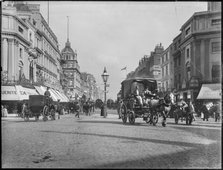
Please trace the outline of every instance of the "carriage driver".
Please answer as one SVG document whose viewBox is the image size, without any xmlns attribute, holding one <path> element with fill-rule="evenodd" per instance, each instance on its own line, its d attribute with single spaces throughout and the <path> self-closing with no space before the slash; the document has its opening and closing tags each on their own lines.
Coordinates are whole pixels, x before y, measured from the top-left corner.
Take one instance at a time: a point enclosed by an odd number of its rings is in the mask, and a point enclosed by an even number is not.
<svg viewBox="0 0 223 170">
<path fill-rule="evenodd" d="M 46 101 L 47 104 L 49 105 L 50 104 L 51 94 L 49 90 L 49 87 L 47 87 L 47 89 L 44 94 L 44 96 L 47 96 Z"/>
<path fill-rule="evenodd" d="M 139 94 L 139 90 L 137 84 L 134 92 L 134 94 L 140 105 L 142 108 L 143 104 L 142 98 Z"/>
</svg>

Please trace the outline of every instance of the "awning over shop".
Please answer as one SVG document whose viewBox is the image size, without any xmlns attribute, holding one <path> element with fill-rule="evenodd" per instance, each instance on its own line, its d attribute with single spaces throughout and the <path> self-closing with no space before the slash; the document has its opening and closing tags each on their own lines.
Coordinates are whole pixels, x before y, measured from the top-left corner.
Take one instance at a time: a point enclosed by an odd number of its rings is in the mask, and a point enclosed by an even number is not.
<svg viewBox="0 0 223 170">
<path fill-rule="evenodd" d="M 44 91 L 45 92 L 42 88 L 38 86 L 34 86 L 37 91 L 40 95 L 44 95 Z"/>
<path fill-rule="evenodd" d="M 60 98 L 60 102 L 68 102 L 66 100 L 59 91 L 55 90 L 55 91 Z"/>
<path fill-rule="evenodd" d="M 54 89 L 49 89 L 49 91 L 53 100 L 53 101 L 57 101 L 58 99 L 58 98 L 54 91 L 52 90 Z"/>
<path fill-rule="evenodd" d="M 38 95 L 37 91 L 34 89 L 27 88 L 23 87 L 20 85 L 16 85 L 15 87 L 17 91 L 19 98 L 19 100 L 28 100 L 29 99 L 29 95 Z"/>
<path fill-rule="evenodd" d="M 67 101 L 65 102 L 69 102 L 69 100 L 67 96 L 63 93 L 60 94 L 64 97 L 64 99 Z"/>
<path fill-rule="evenodd" d="M 16 101 L 27 100 L 29 99 L 29 95 L 38 95 L 37 91 L 34 89 L 22 87 L 21 85 L 16 85 L 14 86 L 0 86 L 2 87 L 1 92 L 1 100 L 10 101 Z"/>
<path fill-rule="evenodd" d="M 203 84 L 200 91 L 198 96 L 197 99 L 221 99 L 221 84 Z"/>
<path fill-rule="evenodd" d="M 19 96 L 15 87 L 16 86 L 1 86 L 1 100 L 4 101 L 17 101 L 19 100 Z"/>
</svg>

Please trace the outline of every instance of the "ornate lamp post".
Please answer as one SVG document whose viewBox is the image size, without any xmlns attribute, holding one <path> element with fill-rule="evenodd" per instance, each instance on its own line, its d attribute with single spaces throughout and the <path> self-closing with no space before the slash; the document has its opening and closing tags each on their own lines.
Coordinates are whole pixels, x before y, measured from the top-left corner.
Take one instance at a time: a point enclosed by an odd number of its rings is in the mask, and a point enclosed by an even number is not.
<svg viewBox="0 0 223 170">
<path fill-rule="evenodd" d="M 106 94 L 107 92 L 106 91 L 107 83 L 106 85 L 109 76 L 106 70 L 106 67 L 104 67 L 104 71 L 102 75 L 101 75 L 104 82 L 104 116 L 106 119 L 107 113 L 107 109 Z"/>
</svg>

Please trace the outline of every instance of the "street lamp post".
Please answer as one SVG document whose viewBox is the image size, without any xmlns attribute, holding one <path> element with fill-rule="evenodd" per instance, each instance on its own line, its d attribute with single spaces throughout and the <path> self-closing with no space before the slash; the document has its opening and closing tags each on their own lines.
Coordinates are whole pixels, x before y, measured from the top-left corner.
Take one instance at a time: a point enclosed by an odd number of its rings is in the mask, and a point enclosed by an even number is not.
<svg viewBox="0 0 223 170">
<path fill-rule="evenodd" d="M 107 114 L 107 109 L 106 94 L 107 92 L 106 91 L 107 83 L 106 85 L 109 76 L 106 70 L 106 67 L 104 67 L 104 71 L 102 75 L 101 75 L 104 82 L 104 118 L 106 118 Z"/>
</svg>

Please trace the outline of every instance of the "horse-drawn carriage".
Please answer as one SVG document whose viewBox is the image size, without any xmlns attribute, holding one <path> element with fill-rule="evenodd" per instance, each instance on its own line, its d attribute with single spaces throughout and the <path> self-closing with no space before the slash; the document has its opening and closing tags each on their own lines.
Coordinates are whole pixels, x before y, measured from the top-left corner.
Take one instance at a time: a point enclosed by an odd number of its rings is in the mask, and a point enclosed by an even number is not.
<svg viewBox="0 0 223 170">
<path fill-rule="evenodd" d="M 123 123 L 126 123 L 128 118 L 130 124 L 134 124 L 136 118 L 143 118 L 143 120 L 154 125 L 158 122 L 158 118 L 159 116 L 157 111 L 153 105 L 145 105 L 141 106 L 137 100 L 137 99 L 133 92 L 135 87 L 138 86 L 141 93 L 148 87 L 151 91 L 155 91 L 157 88 L 157 83 L 155 79 L 149 78 L 131 78 L 133 79 L 128 79 L 123 81 L 121 84 L 122 85 L 121 92 L 121 107 L 120 105 L 121 112 L 121 116 Z"/>
<path fill-rule="evenodd" d="M 42 114 L 43 117 L 44 122 L 45 121 L 48 120 L 48 117 L 52 119 L 50 120 L 55 120 L 56 118 L 57 103 L 55 102 L 50 98 L 46 96 L 42 95 L 30 95 L 29 98 L 28 103 L 26 103 L 26 105 L 24 109 L 24 117 L 25 121 L 28 121 L 30 117 L 31 118 L 35 117 L 36 122 Z M 59 114 L 58 116 L 58 120 L 60 118 Z"/>
</svg>

